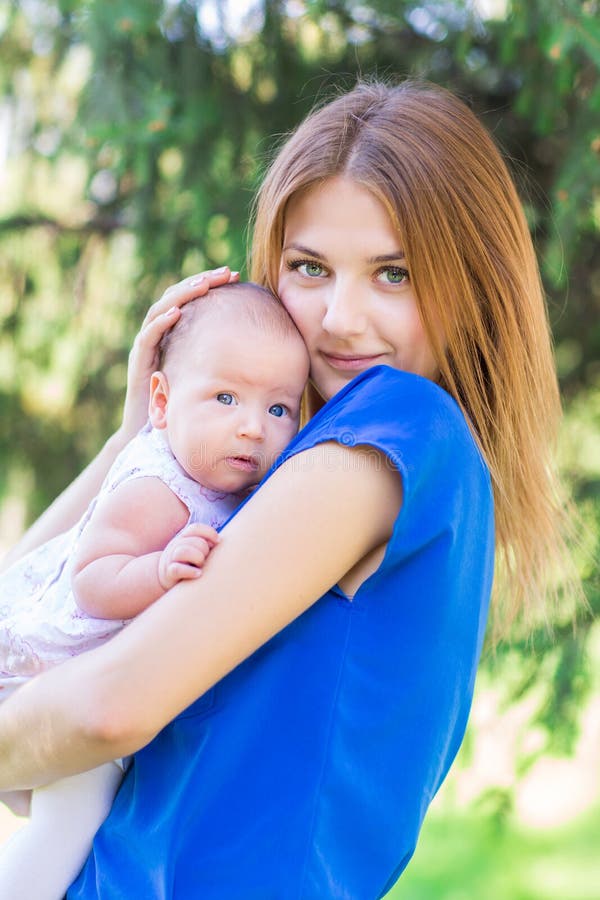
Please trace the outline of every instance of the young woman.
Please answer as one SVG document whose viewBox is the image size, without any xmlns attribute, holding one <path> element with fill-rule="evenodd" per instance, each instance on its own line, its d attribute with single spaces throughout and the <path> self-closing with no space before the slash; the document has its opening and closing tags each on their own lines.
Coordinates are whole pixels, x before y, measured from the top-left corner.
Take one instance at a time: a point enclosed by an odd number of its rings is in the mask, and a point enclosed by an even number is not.
<svg viewBox="0 0 600 900">
<path fill-rule="evenodd" d="M 460 101 L 437 87 L 406 82 L 397 87 L 363 84 L 310 115 L 280 150 L 259 193 L 253 245 L 253 278 L 276 290 L 304 338 L 310 354 L 312 387 L 306 403 L 311 419 L 255 493 L 227 523 L 200 580 L 176 586 L 107 644 L 34 680 L 0 708 L 0 789 L 29 787 L 139 750 L 70 898 L 379 898 L 393 885 L 414 851 L 422 817 L 456 754 L 464 733 L 487 615 L 496 548 L 500 629 L 539 596 L 549 601 L 546 566 L 565 554 L 551 453 L 560 411 L 545 310 L 528 229 L 510 177 L 487 132 Z M 176 285 L 151 309 L 133 352 L 125 426 L 28 541 L 66 527 L 121 442 L 144 417 L 136 409 L 171 309 L 230 275 L 227 271 Z"/>
</svg>

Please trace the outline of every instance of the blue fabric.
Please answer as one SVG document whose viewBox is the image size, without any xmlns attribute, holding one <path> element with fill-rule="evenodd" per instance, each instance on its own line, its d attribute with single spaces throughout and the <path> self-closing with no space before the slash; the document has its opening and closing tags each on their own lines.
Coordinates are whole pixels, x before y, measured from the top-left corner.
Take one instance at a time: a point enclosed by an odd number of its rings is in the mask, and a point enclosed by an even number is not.
<svg viewBox="0 0 600 900">
<path fill-rule="evenodd" d="M 378 447 L 402 474 L 404 501 L 383 561 L 350 601 L 337 586 L 173 721 L 135 759 L 82 873 L 68 895 L 68 899 L 137 900 L 314 900 L 319 897 L 376 900 L 392 886 L 413 853 L 423 816 L 454 758 L 464 734 L 485 625 L 493 568 L 493 509 L 489 475 L 459 408 L 442 389 L 423 378 L 380 366 L 363 373 L 327 403 L 287 449 L 278 463 L 324 440 Z"/>
</svg>

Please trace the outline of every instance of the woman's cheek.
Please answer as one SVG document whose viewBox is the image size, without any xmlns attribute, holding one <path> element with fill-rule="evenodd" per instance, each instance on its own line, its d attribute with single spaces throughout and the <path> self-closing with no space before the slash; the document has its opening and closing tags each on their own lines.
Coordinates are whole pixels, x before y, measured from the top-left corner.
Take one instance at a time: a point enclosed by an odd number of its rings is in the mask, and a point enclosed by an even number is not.
<svg viewBox="0 0 600 900">
<path fill-rule="evenodd" d="M 279 297 L 284 307 L 293 320 L 301 333 L 304 334 L 304 319 L 306 318 L 307 304 L 302 302 L 302 298 L 297 295 L 301 292 L 294 291 L 290 285 L 286 284 L 286 280 L 281 280 L 279 286 Z"/>
</svg>

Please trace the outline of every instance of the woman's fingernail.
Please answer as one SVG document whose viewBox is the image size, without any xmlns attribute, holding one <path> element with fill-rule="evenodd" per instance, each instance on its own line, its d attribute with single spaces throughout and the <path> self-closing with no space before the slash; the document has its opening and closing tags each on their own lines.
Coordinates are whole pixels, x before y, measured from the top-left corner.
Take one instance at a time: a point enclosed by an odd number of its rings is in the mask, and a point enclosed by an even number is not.
<svg viewBox="0 0 600 900">
<path fill-rule="evenodd" d="M 165 316 L 172 316 L 178 311 L 178 307 L 174 306 L 173 305 L 165 314 Z"/>
<path fill-rule="evenodd" d="M 198 277 L 193 279 L 189 282 L 190 286 L 198 286 L 204 283 L 206 279 L 205 280 L 205 276 L 200 276 Z"/>
<path fill-rule="evenodd" d="M 213 270 L 213 274 L 222 274 L 226 271 L 228 267 L 226 266 L 222 266 Z"/>
<path fill-rule="evenodd" d="M 239 276 L 239 271 L 231 271 L 230 276 L 232 278 Z"/>
</svg>

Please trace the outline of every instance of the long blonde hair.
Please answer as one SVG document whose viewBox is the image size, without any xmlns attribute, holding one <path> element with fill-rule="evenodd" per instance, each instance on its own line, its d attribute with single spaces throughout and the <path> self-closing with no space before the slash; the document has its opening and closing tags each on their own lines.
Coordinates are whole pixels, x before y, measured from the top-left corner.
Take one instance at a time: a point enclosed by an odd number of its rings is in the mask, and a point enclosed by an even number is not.
<svg viewBox="0 0 600 900">
<path fill-rule="evenodd" d="M 507 167 L 488 132 L 461 100 L 435 85 L 407 81 L 395 86 L 364 82 L 311 114 L 281 148 L 266 176 L 256 201 L 252 255 L 252 278 L 276 292 L 283 237 L 286 204 L 293 195 L 339 174 L 367 188 L 384 204 L 401 239 L 420 313 L 438 362 L 441 383 L 464 410 L 489 467 L 494 490 L 497 543 L 494 632 L 498 638 L 521 613 L 527 623 L 551 610 L 553 602 L 570 590 L 558 576 L 560 569 L 573 572 L 564 534 L 568 521 L 553 458 L 561 411 L 546 309 L 536 258 L 522 207 Z"/>
</svg>

